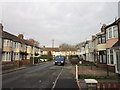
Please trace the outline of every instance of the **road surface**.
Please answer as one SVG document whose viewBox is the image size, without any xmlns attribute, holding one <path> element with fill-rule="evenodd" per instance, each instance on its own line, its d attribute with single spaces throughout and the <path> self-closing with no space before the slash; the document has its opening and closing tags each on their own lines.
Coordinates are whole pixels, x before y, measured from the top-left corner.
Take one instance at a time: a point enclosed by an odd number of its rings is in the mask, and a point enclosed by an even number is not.
<svg viewBox="0 0 120 90">
<path fill-rule="evenodd" d="M 2 86 L 3 90 L 5 89 L 3 88 L 8 88 L 12 89 L 17 88 L 21 88 L 21 90 L 27 88 L 35 90 L 47 89 L 54 90 L 57 88 L 77 88 L 77 85 L 75 81 L 74 76 L 72 72 L 73 72 L 71 68 L 72 68 L 71 64 L 68 63 L 64 66 L 57 66 L 53 65 L 53 62 L 47 62 L 44 64 L 35 66 L 27 68 L 28 69 L 25 69 L 13 72 L 5 74 L 2 77 Z"/>
</svg>

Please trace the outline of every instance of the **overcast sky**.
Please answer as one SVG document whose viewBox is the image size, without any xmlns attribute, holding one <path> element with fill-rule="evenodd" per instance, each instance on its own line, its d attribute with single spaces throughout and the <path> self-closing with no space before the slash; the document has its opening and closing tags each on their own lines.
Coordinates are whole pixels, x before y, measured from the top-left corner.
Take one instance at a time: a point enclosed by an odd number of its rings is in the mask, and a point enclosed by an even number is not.
<svg viewBox="0 0 120 90">
<path fill-rule="evenodd" d="M 54 38 L 55 42 L 55 46 L 59 46 L 62 43 L 66 43 L 74 45 L 75 44 L 79 43 L 88 39 L 90 39 L 91 35 L 93 35 L 100 31 L 101 25 L 105 23 L 105 24 L 109 24 L 113 22 L 115 19 L 115 17 L 118 17 L 118 3 L 116 2 L 23 2 L 15 3 L 17 2 L 13 2 L 9 3 L 2 3 L 2 16 L 0 16 L 4 25 L 4 26 L 5 31 L 7 31 L 13 34 L 18 35 L 19 33 L 23 33 L 26 39 L 32 38 L 40 42 L 40 46 L 44 46 L 43 45 L 47 46 L 51 46 L 52 41 Z"/>
</svg>

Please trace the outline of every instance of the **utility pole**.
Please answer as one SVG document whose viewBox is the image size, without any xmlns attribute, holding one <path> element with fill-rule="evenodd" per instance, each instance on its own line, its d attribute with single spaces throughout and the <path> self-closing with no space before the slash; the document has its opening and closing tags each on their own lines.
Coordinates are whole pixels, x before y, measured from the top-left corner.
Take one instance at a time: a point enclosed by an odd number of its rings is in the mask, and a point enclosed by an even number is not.
<svg viewBox="0 0 120 90">
<path fill-rule="evenodd" d="M 2 37 L 3 27 L 1 23 L 0 24 L 0 43 L 1 41 L 0 46 L 0 63 L 2 60 L 2 44 L 3 46 Z"/>
</svg>

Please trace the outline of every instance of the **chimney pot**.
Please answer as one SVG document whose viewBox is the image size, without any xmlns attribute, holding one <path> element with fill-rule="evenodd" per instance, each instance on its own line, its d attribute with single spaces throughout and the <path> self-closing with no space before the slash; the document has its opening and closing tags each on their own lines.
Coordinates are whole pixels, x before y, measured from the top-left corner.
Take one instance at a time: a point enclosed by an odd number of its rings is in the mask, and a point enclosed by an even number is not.
<svg viewBox="0 0 120 90">
<path fill-rule="evenodd" d="M 23 34 L 20 34 L 17 36 L 21 39 L 23 39 L 24 38 Z"/>
</svg>

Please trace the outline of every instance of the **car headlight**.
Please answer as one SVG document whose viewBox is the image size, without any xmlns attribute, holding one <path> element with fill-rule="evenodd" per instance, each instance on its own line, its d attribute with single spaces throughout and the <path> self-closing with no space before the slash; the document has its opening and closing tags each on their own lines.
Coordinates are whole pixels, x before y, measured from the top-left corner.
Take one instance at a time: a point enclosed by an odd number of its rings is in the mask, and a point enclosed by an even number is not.
<svg viewBox="0 0 120 90">
<path fill-rule="evenodd" d="M 63 63 L 63 61 L 60 62 Z"/>
<path fill-rule="evenodd" d="M 56 60 L 55 62 L 57 62 Z"/>
</svg>

